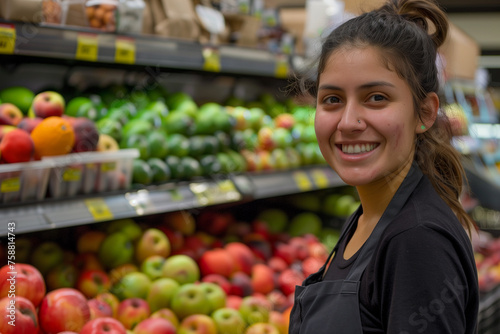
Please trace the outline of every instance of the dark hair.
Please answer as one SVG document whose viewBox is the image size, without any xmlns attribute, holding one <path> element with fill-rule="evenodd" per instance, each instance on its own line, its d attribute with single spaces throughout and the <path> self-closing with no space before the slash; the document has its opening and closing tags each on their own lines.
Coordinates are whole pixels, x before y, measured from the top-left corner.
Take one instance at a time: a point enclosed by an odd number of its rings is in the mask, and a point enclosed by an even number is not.
<svg viewBox="0 0 500 334">
<path fill-rule="evenodd" d="M 356 17 L 344 23 L 330 33 L 323 42 L 317 69 L 316 82 L 305 85 L 308 81 L 302 80 L 301 87 L 316 96 L 319 77 L 324 70 L 330 55 L 341 48 L 348 47 L 375 47 L 382 52 L 385 65 L 407 82 L 412 92 L 416 116 L 423 119 L 427 111 L 423 106 L 424 99 L 432 92 L 438 94 L 439 88 L 438 72 L 436 64 L 437 50 L 445 41 L 448 30 L 448 22 L 445 13 L 431 0 L 390 0 L 380 8 Z M 439 195 L 452 209 L 463 226 L 470 231 L 475 225 L 461 205 L 459 199 L 465 177 L 465 173 L 460 160 L 460 155 L 451 144 L 452 133 L 449 121 L 444 113 L 439 112 L 435 124 L 425 132 L 417 135 L 416 141 L 415 158 L 423 173 L 428 176 Z"/>
</svg>

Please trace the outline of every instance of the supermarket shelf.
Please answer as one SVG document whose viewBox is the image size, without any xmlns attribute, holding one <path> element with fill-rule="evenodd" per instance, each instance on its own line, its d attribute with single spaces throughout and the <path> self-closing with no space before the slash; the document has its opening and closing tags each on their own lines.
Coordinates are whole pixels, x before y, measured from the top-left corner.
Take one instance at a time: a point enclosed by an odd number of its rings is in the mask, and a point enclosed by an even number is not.
<svg viewBox="0 0 500 334">
<path fill-rule="evenodd" d="M 260 173 L 249 173 L 198 181 L 166 184 L 118 194 L 104 195 L 63 200 L 50 200 L 22 205 L 0 207 L 0 221 L 7 222 L 13 222 L 15 226 L 15 233 L 26 233 L 80 225 L 116 219 L 198 208 L 213 205 L 236 202 L 246 199 L 257 199 L 298 193 L 340 186 L 344 184 L 336 174 L 327 166 L 312 166 L 295 170 Z M 0 236 L 6 236 L 9 231 L 5 229 L 0 231 Z"/>
<path fill-rule="evenodd" d="M 109 33 L 101 33 L 91 29 L 38 25 L 16 22 L 0 21 L 0 25 L 5 29 L 10 27 L 15 30 L 9 38 L 15 42 L 15 49 L 11 52 L 0 52 L 14 55 L 42 58 L 61 59 L 71 61 L 79 60 L 89 63 L 99 63 L 125 65 L 149 66 L 153 68 L 166 68 L 184 70 L 208 71 L 242 75 L 274 77 L 282 78 L 287 76 L 288 68 L 288 60 L 267 51 L 233 46 L 219 46 L 216 53 L 215 62 L 219 64 L 214 69 L 213 62 L 207 62 L 206 50 L 205 46 L 193 41 L 173 39 L 150 35 L 121 35 Z"/>
</svg>

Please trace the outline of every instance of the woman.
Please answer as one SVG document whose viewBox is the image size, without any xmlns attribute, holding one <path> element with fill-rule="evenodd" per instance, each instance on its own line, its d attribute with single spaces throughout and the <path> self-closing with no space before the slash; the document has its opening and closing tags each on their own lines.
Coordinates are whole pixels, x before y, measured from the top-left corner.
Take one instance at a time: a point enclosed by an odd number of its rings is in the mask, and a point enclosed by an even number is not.
<svg viewBox="0 0 500 334">
<path fill-rule="evenodd" d="M 392 0 L 379 9 L 359 16 L 341 25 L 326 38 L 322 47 L 315 88 L 316 104 L 315 128 L 321 152 L 329 164 L 346 183 L 356 187 L 362 205 L 346 222 L 340 239 L 327 264 L 296 288 L 294 306 L 290 319 L 290 333 L 339 333 L 343 334 L 372 333 L 402 334 L 407 333 L 476 333 L 478 301 L 477 273 L 469 237 L 475 226 L 459 203 L 464 173 L 459 155 L 450 144 L 451 134 L 446 117 L 439 112 L 438 79 L 436 64 L 436 51 L 446 38 L 448 25 L 445 14 L 431 0 Z"/>
</svg>

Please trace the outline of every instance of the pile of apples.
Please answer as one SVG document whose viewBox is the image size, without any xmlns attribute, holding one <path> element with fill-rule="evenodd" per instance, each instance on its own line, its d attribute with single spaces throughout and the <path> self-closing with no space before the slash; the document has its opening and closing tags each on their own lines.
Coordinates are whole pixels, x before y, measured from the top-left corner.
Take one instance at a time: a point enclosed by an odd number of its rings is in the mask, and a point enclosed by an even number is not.
<svg viewBox="0 0 500 334">
<path fill-rule="evenodd" d="M 474 255 L 478 272 L 478 282 L 480 291 L 486 293 L 490 291 L 496 287 L 500 286 L 500 238 L 494 238 L 485 232 L 479 231 L 480 241 L 476 245 Z"/>
<path fill-rule="evenodd" d="M 288 320 L 292 305 L 295 287 L 323 264 L 329 254 L 326 248 L 313 233 L 295 237 L 258 216 L 253 222 L 239 222 L 230 212 L 206 210 L 196 215 L 182 211 L 151 217 L 145 222 L 124 219 L 74 229 L 76 242 L 73 250 L 46 238 L 38 243 L 33 239 L 19 237 L 16 241 L 16 265 L 12 268 L 6 265 L 0 269 L 0 317 L 7 320 L 0 325 L 0 333 L 89 334 L 108 333 L 162 334 L 166 333 L 199 334 L 236 333 L 263 334 L 285 334 L 288 330 Z M 15 294 L 11 284 L 12 272 L 15 272 Z M 8 325 L 15 319 L 15 326 Z"/>
</svg>

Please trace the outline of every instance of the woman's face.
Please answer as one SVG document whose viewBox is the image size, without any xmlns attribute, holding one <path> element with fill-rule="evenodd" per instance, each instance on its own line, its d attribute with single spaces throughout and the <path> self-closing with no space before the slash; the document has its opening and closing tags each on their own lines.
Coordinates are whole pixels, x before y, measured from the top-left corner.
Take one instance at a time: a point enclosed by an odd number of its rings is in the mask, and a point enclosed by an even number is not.
<svg viewBox="0 0 500 334">
<path fill-rule="evenodd" d="M 360 48 L 351 47 L 338 50 L 331 54 L 319 79 L 315 124 L 316 132 L 320 149 L 326 160 L 346 183 L 355 186 L 367 185 L 399 171 L 413 159 L 416 132 L 421 125 L 415 115 L 412 94 L 408 84 L 382 62 L 382 55 L 378 49 L 372 47 Z"/>
</svg>

